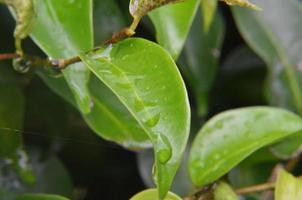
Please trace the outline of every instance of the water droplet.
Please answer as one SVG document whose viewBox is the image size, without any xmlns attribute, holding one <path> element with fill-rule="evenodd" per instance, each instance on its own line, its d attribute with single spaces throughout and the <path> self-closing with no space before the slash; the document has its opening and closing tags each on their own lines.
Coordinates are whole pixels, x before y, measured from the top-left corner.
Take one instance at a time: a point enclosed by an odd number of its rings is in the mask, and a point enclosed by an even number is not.
<svg viewBox="0 0 302 200">
<path fill-rule="evenodd" d="M 139 112 L 143 110 L 147 107 L 152 107 L 156 106 L 156 103 L 155 102 L 151 102 L 150 100 L 150 102 L 144 101 L 138 98 L 135 98 L 134 103 L 134 107 L 137 112 Z"/>
<path fill-rule="evenodd" d="M 157 140 L 157 154 L 159 162 L 163 164 L 167 163 L 171 158 L 172 156 L 172 147 L 170 143 L 168 138 L 164 135 L 163 134 L 159 134 Z"/>
<path fill-rule="evenodd" d="M 192 167 L 196 169 L 202 168 L 206 165 L 204 163 L 197 159 L 192 162 Z"/>
<path fill-rule="evenodd" d="M 154 183 L 157 185 L 158 182 L 157 177 L 157 169 L 155 163 L 152 168 L 152 175 Z"/>
<path fill-rule="evenodd" d="M 160 119 L 160 113 L 159 113 L 157 114 L 156 114 L 150 118 L 145 121 L 144 124 L 149 127 L 151 128 L 156 126 L 158 123 Z"/>
<path fill-rule="evenodd" d="M 30 70 L 30 66 L 28 65 L 26 61 L 25 61 L 21 58 L 16 58 L 18 59 L 14 59 L 13 62 L 13 66 L 14 70 L 15 70 L 20 73 L 26 73 Z"/>
</svg>

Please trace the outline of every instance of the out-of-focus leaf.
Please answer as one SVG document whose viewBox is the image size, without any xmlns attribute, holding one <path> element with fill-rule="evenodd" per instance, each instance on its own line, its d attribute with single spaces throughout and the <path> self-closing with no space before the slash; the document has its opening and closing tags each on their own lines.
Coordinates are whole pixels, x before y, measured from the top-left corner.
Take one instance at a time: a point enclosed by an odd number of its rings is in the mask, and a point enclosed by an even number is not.
<svg viewBox="0 0 302 200">
<path fill-rule="evenodd" d="M 257 150 L 267 145 L 276 142 L 293 134 L 302 129 L 302 119 L 298 116 L 290 112 L 280 109 L 268 107 L 252 107 L 248 108 L 237 109 L 225 112 L 218 115 L 205 124 L 196 137 L 191 149 L 189 163 L 189 168 L 191 177 L 195 185 L 202 186 L 210 183 L 216 180 L 226 173 L 240 162 Z"/>
<path fill-rule="evenodd" d="M 220 15 L 218 14 L 215 15 L 212 23 L 207 32 L 204 29 L 203 19 L 200 13 L 198 13 L 195 19 L 190 33 L 186 44 L 184 48 L 183 56 L 180 60 L 182 70 L 186 78 L 189 82 L 194 91 L 198 109 L 199 116 L 203 116 L 207 113 L 208 99 L 208 94 L 212 86 L 216 73 L 218 65 L 220 54 L 220 50 L 224 36 L 224 23 Z"/>
<path fill-rule="evenodd" d="M 298 132 L 292 136 L 272 146 L 271 149 L 272 153 L 278 157 L 285 160 L 288 159 L 298 156 L 301 153 L 302 149 L 302 132 L 300 131 Z"/>
<path fill-rule="evenodd" d="M 264 62 L 254 53 L 250 49 L 245 46 L 240 46 L 234 50 L 227 56 L 222 65 L 219 75 L 215 84 L 215 89 L 212 90 L 212 97 L 211 102 L 212 108 L 220 108 L 215 112 L 219 112 L 221 110 L 226 110 L 235 106 L 241 107 L 249 105 L 261 105 L 266 104 L 266 100 L 262 89 L 265 84 L 266 66 Z"/>
<path fill-rule="evenodd" d="M 69 200 L 66 198 L 61 196 L 49 194 L 23 194 L 25 195 L 21 195 L 16 198 L 16 200 Z"/>
<path fill-rule="evenodd" d="M 110 45 L 107 48 L 81 55 L 81 58 L 96 76 L 112 90 L 119 99 L 126 107 L 142 128 L 146 131 L 154 146 L 155 158 L 155 176 L 161 199 L 165 197 L 172 183 L 173 179 L 180 164 L 181 159 L 186 146 L 189 134 L 190 122 L 190 110 L 186 90 L 182 79 L 175 63 L 166 51 L 158 45 L 143 39 L 134 38 L 123 41 L 115 45 Z"/>
<path fill-rule="evenodd" d="M 229 185 L 224 182 L 219 182 L 217 186 L 214 191 L 214 196 L 215 200 L 239 200 L 238 196 L 235 193 Z"/>
<path fill-rule="evenodd" d="M 216 0 L 202 0 L 201 3 L 202 16 L 203 22 L 203 28 L 205 33 L 207 33 L 209 30 L 211 26 L 215 16 L 217 8 L 217 5 L 218 1 Z"/>
<path fill-rule="evenodd" d="M 248 187 L 248 186 L 260 184 L 267 181 L 269 178 L 271 174 L 272 168 L 277 164 L 278 160 L 277 158 L 273 156 L 271 152 L 267 148 L 263 148 L 254 153 L 242 162 L 239 164 L 228 173 L 228 178 L 232 186 L 236 188 Z"/>
<path fill-rule="evenodd" d="M 299 39 L 302 35 L 302 30 L 300 27 L 300 20 L 302 17 L 302 5 L 298 1 L 292 0 L 287 1 L 277 0 L 266 0 L 268 1 L 255 0 L 254 2 L 262 7 L 266 11 L 260 12 L 255 12 L 238 9 L 232 9 L 238 26 L 244 38 L 249 44 L 263 59 L 269 67 L 269 73 L 267 83 L 267 97 L 271 104 L 293 110 L 301 114 L 302 112 L 302 92 L 301 65 L 302 61 L 301 58 L 302 44 Z M 293 156 L 300 151 L 301 139 L 296 135 L 283 142 L 273 151 L 277 156 L 285 159 Z"/>
<path fill-rule="evenodd" d="M 15 156 L 18 149 L 21 148 L 22 142 L 22 135 L 15 133 L 16 130 L 20 131 L 23 127 L 24 109 L 24 97 L 21 91 L 16 83 L 5 84 L 0 82 L 0 93 L 1 95 L 0 102 L 0 155 L 1 159 L 7 158 L 11 158 Z"/>
<path fill-rule="evenodd" d="M 264 60 L 269 67 L 267 94 L 270 104 L 291 109 L 299 113 L 302 113 L 302 88 L 301 71 L 300 67 L 302 62 L 301 58 L 302 44 L 300 41 L 302 34 L 302 30 L 300 24 L 300 20 L 302 17 L 302 4 L 295 0 L 282 1 L 284 0 L 268 0 L 264 1 L 260 0 L 253 1 L 265 10 L 261 12 L 257 12 L 239 8 L 233 8 L 232 10 L 237 24 L 242 35 L 255 52 Z"/>
<path fill-rule="evenodd" d="M 147 189 L 149 190 L 145 190 L 137 194 L 130 199 L 131 200 L 159 200 L 158 195 L 158 191 L 155 189 Z M 181 198 L 174 194 L 170 192 L 169 192 L 167 196 L 162 200 L 181 200 Z"/>
<path fill-rule="evenodd" d="M 99 45 L 110 38 L 112 34 L 120 30 L 125 27 L 126 27 L 127 24 L 117 4 L 114 0 L 95 0 L 94 3 L 93 7 L 94 13 L 94 32 L 95 42 L 98 46 Z"/>
<path fill-rule="evenodd" d="M 150 13 L 149 15 L 156 28 L 157 40 L 164 48 L 168 50 L 176 61 L 180 53 L 186 40 L 188 34 L 195 15 L 200 3 L 200 0 L 187 0 L 180 3 L 168 5 L 169 6 L 162 7 Z"/>
<path fill-rule="evenodd" d="M 92 9 L 92 0 L 88 0 L 84 1 L 80 0 L 75 0 L 71 1 L 67 0 L 34 0 L 35 9 L 37 17 L 32 35 L 32 37 L 42 50 L 47 53 L 48 56 L 55 59 L 63 58 L 67 58 L 78 55 L 78 54 L 93 48 Z M 89 70 L 81 62 L 68 67 L 67 69 L 63 70 L 64 76 L 71 90 L 80 109 L 84 113 L 89 113 L 91 109 L 91 99 L 88 88 L 89 74 Z"/>
<path fill-rule="evenodd" d="M 0 77 L 0 92 L 1 96 L 0 101 L 0 161 L 5 162 L 17 172 L 21 180 L 29 184 L 33 182 L 34 178 L 27 164 L 27 156 L 23 149 L 22 140 L 22 136 L 19 132 L 23 129 L 24 111 L 25 102 L 24 101 L 24 96 L 17 83 L 14 74 L 11 73 L 11 71 L 0 69 L 4 78 Z"/>
<path fill-rule="evenodd" d="M 283 170 L 284 171 L 281 171 L 277 179 L 277 181 L 275 191 L 275 200 L 300 200 L 302 196 L 302 180 L 295 177 Z"/>
<path fill-rule="evenodd" d="M 20 180 L 12 170 L 8 168 L 7 164 L 3 163 L 0 163 L 0 199 L 3 200 L 12 200 L 17 196 L 24 193 L 50 193 L 54 194 L 63 195 L 67 197 L 72 197 L 73 186 L 69 175 L 67 171 L 61 162 L 57 157 L 52 156 L 46 159 L 41 159 L 41 155 L 36 151 L 29 151 L 30 158 L 32 170 L 36 178 L 36 180 L 34 184 L 29 185 L 20 181 Z"/>
</svg>

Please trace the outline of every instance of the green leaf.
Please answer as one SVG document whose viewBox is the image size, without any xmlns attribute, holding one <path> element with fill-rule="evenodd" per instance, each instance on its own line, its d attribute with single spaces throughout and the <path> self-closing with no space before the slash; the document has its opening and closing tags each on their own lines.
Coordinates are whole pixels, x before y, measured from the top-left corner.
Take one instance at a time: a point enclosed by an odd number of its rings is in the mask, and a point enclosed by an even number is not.
<svg viewBox="0 0 302 200">
<path fill-rule="evenodd" d="M 22 145 L 22 135 L 15 132 L 20 130 L 23 128 L 24 108 L 24 96 L 16 83 L 7 83 L 5 84 L 0 82 L 0 92 L 1 94 L 0 103 L 0 155 L 1 159 L 8 158 L 13 158 Z"/>
<path fill-rule="evenodd" d="M 215 187 L 214 194 L 215 200 L 239 200 L 238 196 L 235 193 L 229 185 L 224 182 L 220 182 L 216 188 Z"/>
<path fill-rule="evenodd" d="M 300 131 L 298 132 L 292 136 L 287 138 L 284 140 L 272 146 L 271 149 L 272 153 L 279 158 L 286 160 L 292 158 L 299 156 L 302 150 L 302 131 Z"/>
<path fill-rule="evenodd" d="M 7 170 L 7 166 L 1 162 L 0 168 L 2 173 L 0 174 L 0 200 L 9 200 L 14 199 L 18 196 L 25 193 L 48 193 L 62 195 L 67 197 L 71 197 L 73 190 L 73 186 L 70 175 L 60 160 L 56 156 L 51 156 L 46 158 L 41 152 L 34 148 L 34 151 L 29 150 L 29 153 L 31 160 L 30 164 L 33 172 L 36 177 L 35 183 L 30 185 L 23 182 L 16 176 L 15 176 L 11 170 Z M 14 185 L 11 184 L 13 181 Z M 3 173 L 4 171 L 7 173 Z"/>
<path fill-rule="evenodd" d="M 120 144 L 127 148 L 138 150 L 136 149 L 146 148 L 151 146 L 148 137 L 143 129 L 139 127 L 137 121 L 130 115 L 128 110 L 122 105 L 118 99 L 103 83 L 99 81 L 96 77 L 92 76 L 89 85 L 90 91 L 93 98 L 93 105 L 92 110 L 89 114 L 83 115 L 84 118 L 87 123 L 94 132 L 103 138 Z M 47 74 L 39 73 L 42 78 L 52 90 L 62 97 L 68 102 L 75 106 L 75 101 L 70 91 L 66 82 L 63 77 L 57 78 L 55 79 L 46 75 Z"/>
<path fill-rule="evenodd" d="M 266 107 L 252 107 L 248 108 L 237 109 L 225 112 L 218 115 L 207 122 L 197 135 L 191 149 L 189 163 L 189 168 L 191 177 L 195 185 L 199 186 L 203 186 L 216 180 L 222 176 L 244 159 L 260 148 L 289 136 L 302 129 L 302 119 L 298 116 L 290 112 L 281 109 Z"/>
<path fill-rule="evenodd" d="M 177 193 L 178 195 L 185 196 L 192 192 L 194 188 L 194 186 L 191 181 L 189 175 L 187 166 L 189 154 L 189 148 L 190 144 L 188 144 L 183 159 L 175 177 L 172 185 L 170 191 L 173 192 Z M 151 149 L 149 150 L 148 148 L 148 150 L 140 152 L 137 155 L 137 163 L 140 174 L 140 176 L 144 183 L 146 187 L 150 188 L 155 186 L 153 182 L 152 171 L 154 159 L 153 157 L 153 153 Z"/>
<path fill-rule="evenodd" d="M 262 148 L 250 156 L 239 164 L 228 173 L 228 179 L 233 187 L 238 188 L 248 187 L 252 185 L 255 185 L 260 184 L 267 181 L 271 175 L 272 171 L 272 170 L 279 160 L 275 157 L 272 154 L 268 149 L 269 148 Z"/>
<path fill-rule="evenodd" d="M 158 43 L 168 50 L 176 61 L 182 49 L 188 34 L 195 15 L 197 10 L 199 6 L 200 0 L 186 0 L 185 2 L 169 5 L 158 9 L 150 13 L 149 15 L 156 28 L 157 39 Z"/>
<path fill-rule="evenodd" d="M 201 2 L 201 6 L 203 22 L 203 28 L 205 31 L 206 34 L 209 30 L 211 26 L 215 16 L 217 8 L 218 2 L 217 0 L 202 0 Z"/>
<path fill-rule="evenodd" d="M 26 194 L 19 196 L 15 199 L 18 200 L 69 200 L 66 198 L 61 196 L 48 194 Z"/>
<path fill-rule="evenodd" d="M 24 112 L 24 108 L 25 104 L 24 100 L 24 96 L 18 85 L 14 80 L 15 77 L 10 75 L 10 73 L 5 73 L 7 74 L 2 74 L 8 76 L 4 79 L 0 79 L 0 91 L 1 95 L 0 102 L 0 159 L 3 160 L 18 173 L 20 179 L 25 182 L 29 184 L 35 181 L 32 173 L 27 164 L 27 156 L 23 149 L 22 138 L 22 134 L 19 133 L 23 128 Z M 5 72 L 7 70 L 1 70 L 1 72 Z"/>
<path fill-rule="evenodd" d="M 207 113 L 208 99 L 209 93 L 215 78 L 219 62 L 221 48 L 225 30 L 224 22 L 221 16 L 217 13 L 214 17 L 212 25 L 208 28 L 211 28 L 206 32 L 203 27 L 204 27 L 202 14 L 198 12 L 192 26 L 192 28 L 183 51 L 183 55 L 180 60 L 180 65 L 185 77 L 189 82 L 190 86 L 193 88 L 194 96 L 196 99 L 198 110 L 198 115 L 203 116 Z"/>
<path fill-rule="evenodd" d="M 131 200 L 159 200 L 158 195 L 158 191 L 155 189 L 147 189 L 149 190 L 145 190 L 137 194 L 130 199 Z M 181 200 L 181 198 L 174 194 L 170 192 L 168 194 L 164 200 Z"/>
<path fill-rule="evenodd" d="M 127 21 L 124 17 L 116 1 L 110 0 L 96 0 L 98 1 L 94 1 L 93 7 L 94 13 L 93 11 L 94 25 L 94 31 L 95 43 L 98 45 L 109 39 L 112 35 L 114 33 L 123 28 L 127 26 Z"/>
<path fill-rule="evenodd" d="M 82 55 L 81 58 L 94 74 L 113 91 L 118 98 L 126 107 L 139 124 L 148 134 L 154 146 L 155 158 L 155 175 L 159 189 L 160 197 L 163 198 L 169 190 L 185 149 L 189 133 L 190 123 L 190 111 L 187 94 L 184 84 L 177 67 L 167 52 L 159 46 L 146 40 L 136 38 L 134 39 L 128 39 L 117 44 L 97 51 Z"/>
<path fill-rule="evenodd" d="M 232 9 L 237 25 L 242 35 L 255 52 L 264 60 L 269 67 L 268 83 L 267 88 L 267 95 L 271 104 L 290 109 L 302 114 L 302 89 L 301 69 L 298 67 L 301 66 L 301 56 L 302 46 L 300 42 L 298 42 L 302 36 L 302 30 L 300 24 L 300 20 L 302 17 L 302 4 L 295 0 L 282 1 L 284 0 L 270 0 L 266 1 L 258 0 L 253 1 L 265 10 L 262 12 L 258 12 L 237 8 Z"/>
<path fill-rule="evenodd" d="M 93 48 L 92 14 L 92 0 L 88 0 L 84 1 L 80 0 L 75 0 L 71 1 L 67 0 L 34 0 L 34 2 L 37 18 L 32 35 L 32 37 L 42 50 L 47 53 L 48 56 L 54 59 L 67 58 L 78 55 L 78 54 Z M 86 114 L 90 112 L 91 100 L 88 88 L 89 74 L 89 70 L 81 62 L 68 67 L 67 69 L 63 70 L 64 76 L 70 88 L 81 111 Z"/>
<path fill-rule="evenodd" d="M 84 114 L 84 117 L 89 126 L 99 135 L 104 138 L 115 142 L 132 149 L 145 148 L 150 146 L 150 142 L 146 134 L 138 125 L 135 119 L 130 116 L 126 108 L 120 104 L 118 100 L 111 91 L 104 86 L 104 84 L 99 81 L 93 76 L 89 82 L 88 89 L 91 94 L 89 102 L 89 108 L 91 108 L 91 112 Z M 56 23 L 61 21 L 55 21 L 51 23 L 46 22 L 41 29 L 37 30 L 37 37 L 34 33 L 37 42 L 38 38 L 41 43 L 42 47 L 50 57 L 63 57 L 68 56 L 70 52 L 77 53 L 92 48 L 92 37 L 90 31 L 90 21 L 87 22 L 87 16 L 78 20 L 74 20 L 79 15 L 84 11 L 73 13 L 74 9 L 83 4 L 86 11 L 89 7 L 88 4 L 91 0 L 84 2 L 77 0 L 67 8 L 73 9 L 66 14 L 65 11 L 62 15 L 68 23 L 64 26 Z M 62 77 L 53 77 L 44 71 L 40 70 L 39 69 L 38 74 L 50 88 L 78 109 L 76 98 L 68 85 L 69 80 Z M 54 1 L 46 3 L 39 4 L 44 10 L 44 6 L 49 5 L 51 10 L 56 11 L 61 15 L 62 10 L 64 6 L 60 6 L 62 2 L 57 2 L 56 5 L 52 5 Z M 81 80 L 87 81 L 85 77 L 85 72 L 80 71 L 75 72 L 76 74 L 70 73 L 70 77 L 74 80 L 80 80 L 80 84 L 84 83 Z M 89 30 L 78 31 L 78 22 L 85 23 L 84 27 L 89 26 Z M 56 32 L 59 36 L 48 31 L 46 31 L 53 25 L 59 26 Z M 81 68 L 85 71 L 89 70 L 82 64 L 76 64 L 79 66 L 69 66 L 70 69 L 74 69 Z M 46 20 L 50 20 L 48 15 L 40 10 L 44 17 L 39 21 Z M 63 45 L 70 40 L 65 41 L 66 37 L 70 38 L 74 38 L 73 43 L 68 43 L 68 45 Z M 39 33 L 38 31 L 43 31 L 45 27 L 47 29 L 43 32 Z M 82 76 L 82 78 L 78 79 L 77 76 Z M 73 18 L 73 20 L 67 20 L 71 18 Z M 80 94 L 86 94 L 84 92 Z M 75 3 L 75 8 L 73 7 Z"/>
<path fill-rule="evenodd" d="M 277 179 L 276 187 L 275 192 L 275 199 L 278 200 L 300 200 L 302 195 L 302 180 L 294 177 L 290 174 L 283 170 L 282 170 L 279 175 Z"/>
</svg>

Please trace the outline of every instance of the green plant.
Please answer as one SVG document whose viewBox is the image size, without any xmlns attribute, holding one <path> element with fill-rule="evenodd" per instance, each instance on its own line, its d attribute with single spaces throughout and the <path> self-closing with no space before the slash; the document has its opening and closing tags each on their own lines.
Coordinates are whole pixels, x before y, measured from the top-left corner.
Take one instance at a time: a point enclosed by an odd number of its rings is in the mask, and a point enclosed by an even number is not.
<svg viewBox="0 0 302 200">
<path fill-rule="evenodd" d="M 5 199 L 40 199 L 51 200 L 71 198 L 79 198 L 80 195 L 72 195 L 72 185 L 68 173 L 55 154 L 41 162 L 37 157 L 43 157 L 44 153 L 32 146 L 23 144 L 21 134 L 10 134 L 22 130 L 25 112 L 23 91 L 27 84 L 38 76 L 54 92 L 60 96 L 77 110 L 90 128 L 101 138 L 114 142 L 127 149 L 137 152 L 140 169 L 149 171 L 141 174 L 145 182 L 151 184 L 153 178 L 157 189 L 143 191 L 131 199 L 181 199 L 168 191 L 172 188 L 173 192 L 184 195 L 186 200 L 202 199 L 229 200 L 241 198 L 262 199 L 258 192 L 276 187 L 275 192 L 275 199 L 298 199 L 301 193 L 300 180 L 281 170 L 272 171 L 273 166 L 288 161 L 285 167 L 288 171 L 295 169 L 302 170 L 295 166 L 299 162 L 302 139 L 302 101 L 300 73 L 302 47 L 298 41 L 302 35 L 299 21 L 302 17 L 302 4 L 295 0 L 254 0 L 255 5 L 246 0 L 223 0 L 230 5 L 240 5 L 230 8 L 242 37 L 259 57 L 246 48 L 241 48 L 230 56 L 224 69 L 229 70 L 229 74 L 225 74 L 225 79 L 231 79 L 235 76 L 244 77 L 245 70 L 253 70 L 258 67 L 267 66 L 268 70 L 265 89 L 267 98 L 266 105 L 234 109 L 218 114 L 203 124 L 200 131 L 195 135 L 196 129 L 209 114 L 210 94 L 217 71 L 225 30 L 225 23 L 217 7 L 217 0 L 131 0 L 129 6 L 130 15 L 123 16 L 115 1 L 109 0 L 73 0 L 0 0 L 8 5 L 17 22 L 14 36 L 16 53 L 0 54 L 0 60 L 13 60 L 12 65 L 16 71 L 25 74 L 21 76 L 4 66 L 0 68 L 0 152 L 3 183 L 0 179 L 0 198 Z M 57 137 L 62 138 L 69 128 L 66 124 L 68 116 L 60 109 L 46 108 L 55 101 L 47 92 L 40 112 L 38 105 L 33 105 L 30 110 L 37 107 L 39 114 L 49 114 L 42 123 L 47 124 L 48 137 L 53 138 Z M 139 22 L 148 28 L 143 35 L 149 35 L 150 21 L 141 21 L 148 15 L 155 27 L 157 43 L 142 38 L 132 37 L 138 30 Z M 29 35 L 38 47 L 47 55 L 45 59 L 42 53 L 29 53 L 21 46 L 21 42 Z M 11 175 L 3 172 L 8 168 L 16 180 L 21 178 L 22 186 L 11 189 L 9 183 Z M 44 177 L 48 169 L 57 169 L 58 177 Z M 39 188 L 45 182 L 50 183 L 58 181 L 63 185 L 59 189 L 52 184 Z M 240 188 L 268 180 L 271 174 L 272 179 L 264 185 Z M 43 89 L 37 89 L 29 94 L 39 96 Z M 153 146 L 153 154 L 149 152 L 138 152 Z M 72 108 L 68 108 L 70 115 L 77 115 Z M 183 76 L 191 92 L 187 92 Z M 95 47 L 94 40 L 102 44 Z M 191 181 L 187 181 L 187 168 Z M 120 6 L 124 8 L 126 4 L 120 2 Z M 190 107 L 189 95 L 193 102 Z M 2 61 L 0 65 L 10 65 Z M 37 175 L 37 170 L 45 173 Z M 54 193 L 60 196 L 41 193 Z M 93 10 L 95 10 L 95 17 L 93 22 Z M 112 31 L 117 32 L 110 38 Z M 110 19 L 116 23 L 110 25 Z M 71 140 L 77 139 L 72 135 Z M 108 14 L 109 8 L 113 12 Z M 51 141 L 50 146 L 56 143 Z M 53 147 L 50 152 L 55 152 Z"/>
</svg>

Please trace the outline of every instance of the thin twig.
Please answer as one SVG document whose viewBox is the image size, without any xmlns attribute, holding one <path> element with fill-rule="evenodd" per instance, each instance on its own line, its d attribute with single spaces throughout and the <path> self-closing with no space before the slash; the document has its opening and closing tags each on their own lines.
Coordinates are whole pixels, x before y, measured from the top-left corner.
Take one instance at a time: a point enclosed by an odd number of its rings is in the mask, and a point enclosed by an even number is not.
<svg viewBox="0 0 302 200">
<path fill-rule="evenodd" d="M 275 183 L 263 183 L 265 184 L 261 184 L 248 187 L 245 188 L 235 189 L 235 192 L 238 194 L 244 194 L 248 193 L 259 192 L 261 191 L 273 189 L 275 187 Z"/>
<path fill-rule="evenodd" d="M 21 57 L 17 54 L 15 53 L 7 53 L 5 54 L 0 54 L 0 60 L 9 60 Z"/>
</svg>

